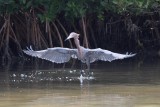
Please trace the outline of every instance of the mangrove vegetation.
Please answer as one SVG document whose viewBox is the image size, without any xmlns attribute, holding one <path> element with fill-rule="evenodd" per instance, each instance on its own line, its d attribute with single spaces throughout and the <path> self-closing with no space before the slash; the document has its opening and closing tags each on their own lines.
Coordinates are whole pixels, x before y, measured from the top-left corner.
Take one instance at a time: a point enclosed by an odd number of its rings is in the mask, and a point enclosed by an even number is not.
<svg viewBox="0 0 160 107">
<path fill-rule="evenodd" d="M 151 50 L 159 51 L 160 43 L 160 0 L 0 0 L 0 53 L 2 61 L 7 61 L 12 59 L 14 57 L 23 57 L 23 49 L 26 49 L 27 46 L 32 46 L 36 50 L 54 47 L 60 46 L 63 47 L 68 47 L 75 48 L 71 41 L 67 42 L 63 42 L 69 33 L 73 31 L 81 34 L 80 39 L 82 45 L 87 48 L 96 48 L 98 47 L 118 52 L 132 51 L 137 52 L 141 52 Z"/>
</svg>

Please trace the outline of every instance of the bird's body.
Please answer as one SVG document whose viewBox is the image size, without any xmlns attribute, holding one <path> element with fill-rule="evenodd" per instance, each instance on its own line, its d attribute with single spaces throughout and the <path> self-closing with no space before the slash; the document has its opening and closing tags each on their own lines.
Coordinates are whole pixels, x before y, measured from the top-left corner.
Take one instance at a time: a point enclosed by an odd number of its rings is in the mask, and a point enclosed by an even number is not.
<svg viewBox="0 0 160 107">
<path fill-rule="evenodd" d="M 50 48 L 44 50 L 36 51 L 35 51 L 31 48 L 27 50 L 24 50 L 24 53 L 31 56 L 36 57 L 43 59 L 45 59 L 55 63 L 63 63 L 67 62 L 72 58 L 78 58 L 82 62 L 87 64 L 90 69 L 90 63 L 100 60 L 103 61 L 110 61 L 118 59 L 122 59 L 134 56 L 136 54 L 122 54 L 116 53 L 106 50 L 99 48 L 95 49 L 91 49 L 85 48 L 81 46 L 80 47 L 79 38 L 79 34 L 72 32 L 67 39 L 75 38 L 74 39 L 75 44 L 77 48 L 78 49 L 73 49 L 60 47 Z"/>
</svg>

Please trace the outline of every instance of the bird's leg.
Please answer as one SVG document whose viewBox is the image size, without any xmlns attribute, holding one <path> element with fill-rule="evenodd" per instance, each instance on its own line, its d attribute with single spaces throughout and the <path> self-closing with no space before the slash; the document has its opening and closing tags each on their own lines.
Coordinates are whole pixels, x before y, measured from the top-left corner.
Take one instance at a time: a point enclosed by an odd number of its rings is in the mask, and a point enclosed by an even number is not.
<svg viewBox="0 0 160 107">
<path fill-rule="evenodd" d="M 90 62 L 88 65 L 88 77 L 90 77 Z"/>
<path fill-rule="evenodd" d="M 88 68 L 87 72 L 88 70 L 88 78 L 90 75 L 90 62 L 91 61 L 87 60 L 87 64 L 86 62 Z"/>
<path fill-rule="evenodd" d="M 82 67 L 83 69 L 83 63 L 81 61 L 81 66 L 80 75 L 83 75 L 82 69 L 83 71 Z"/>
</svg>

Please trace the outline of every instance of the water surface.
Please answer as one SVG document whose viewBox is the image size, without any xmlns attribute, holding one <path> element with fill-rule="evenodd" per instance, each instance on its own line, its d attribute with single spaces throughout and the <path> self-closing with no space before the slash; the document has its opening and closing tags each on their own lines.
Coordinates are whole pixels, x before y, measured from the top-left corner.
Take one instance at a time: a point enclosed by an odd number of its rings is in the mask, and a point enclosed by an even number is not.
<svg viewBox="0 0 160 107">
<path fill-rule="evenodd" d="M 78 62 L 66 64 L 58 65 L 47 62 L 28 61 L 22 62 L 14 61 L 16 62 L 1 67 L 0 78 L 0 107 L 65 107 L 114 107 L 160 107 L 160 60 L 156 58 L 153 58 L 141 60 L 132 58 L 134 59 L 129 59 L 103 63 L 104 62 L 93 63 L 91 66 L 91 78 L 87 78 L 83 80 L 83 84 L 81 84 L 79 79 L 80 73 L 81 68 Z M 86 71 L 84 68 L 84 74 Z"/>
</svg>

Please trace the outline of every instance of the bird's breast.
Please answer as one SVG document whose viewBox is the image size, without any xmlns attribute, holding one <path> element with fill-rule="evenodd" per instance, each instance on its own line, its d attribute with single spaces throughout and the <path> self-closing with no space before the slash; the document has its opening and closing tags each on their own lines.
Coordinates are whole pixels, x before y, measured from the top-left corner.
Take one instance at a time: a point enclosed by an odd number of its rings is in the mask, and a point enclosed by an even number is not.
<svg viewBox="0 0 160 107">
<path fill-rule="evenodd" d="M 78 54 L 80 60 L 82 60 L 84 57 L 84 53 L 81 51 L 79 51 Z"/>
<path fill-rule="evenodd" d="M 78 57 L 79 55 L 78 59 L 82 61 L 84 63 L 86 63 L 86 60 L 85 53 L 81 52 L 83 53 L 79 53 Z"/>
</svg>

